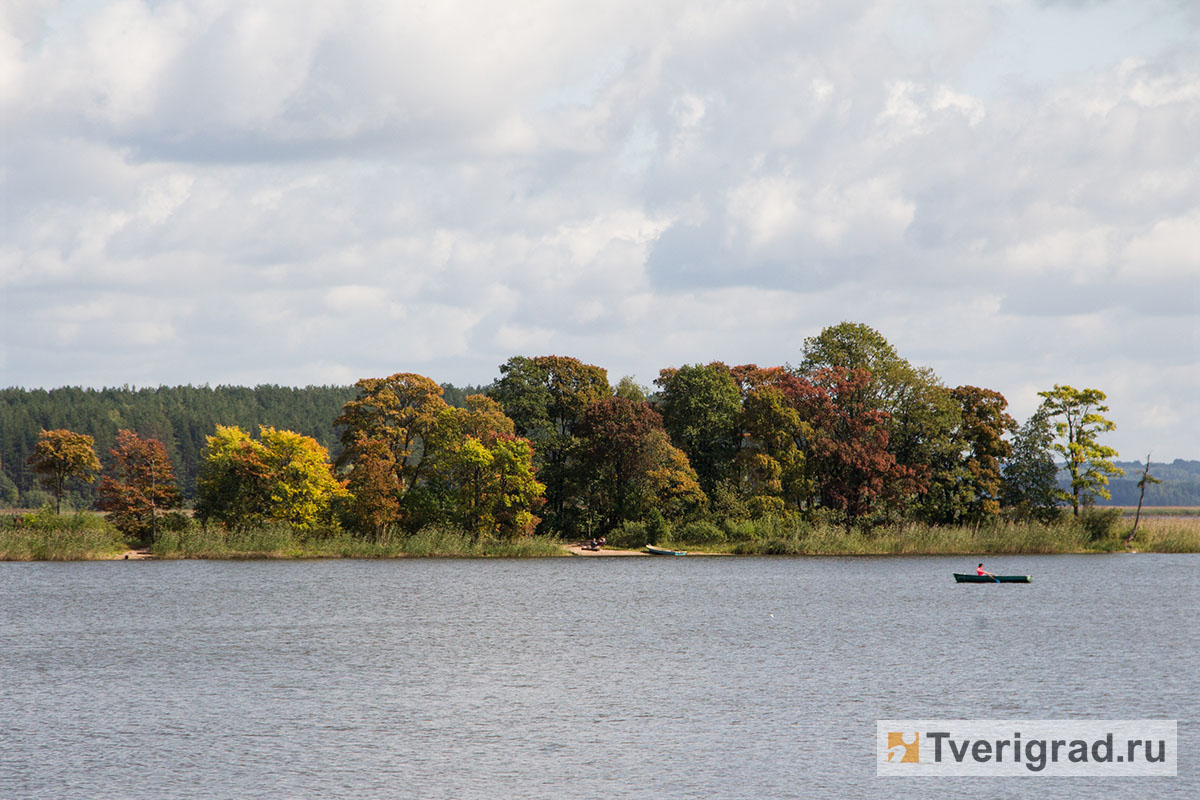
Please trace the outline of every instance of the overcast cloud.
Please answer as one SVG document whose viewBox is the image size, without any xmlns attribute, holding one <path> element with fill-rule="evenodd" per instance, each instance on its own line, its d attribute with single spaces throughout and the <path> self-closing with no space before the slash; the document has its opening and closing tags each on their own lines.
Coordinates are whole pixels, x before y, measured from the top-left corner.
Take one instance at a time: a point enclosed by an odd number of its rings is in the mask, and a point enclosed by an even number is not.
<svg viewBox="0 0 1200 800">
<path fill-rule="evenodd" d="M 649 385 L 661 367 L 706 361 L 798 363 L 804 338 L 845 319 L 874 325 L 912 362 L 932 367 L 948 385 L 973 384 L 1001 390 L 1020 419 L 1034 410 L 1037 391 L 1061 382 L 1108 391 L 1122 458 L 1200 458 L 1200 8 L 1193 0 L 979 0 L 794 0 L 790 2 L 253 2 L 249 0 L 0 0 L 0 385 L 28 386 L 213 383 L 340 383 L 407 370 L 459 384 L 489 382 L 510 355 L 569 354 Z"/>
</svg>

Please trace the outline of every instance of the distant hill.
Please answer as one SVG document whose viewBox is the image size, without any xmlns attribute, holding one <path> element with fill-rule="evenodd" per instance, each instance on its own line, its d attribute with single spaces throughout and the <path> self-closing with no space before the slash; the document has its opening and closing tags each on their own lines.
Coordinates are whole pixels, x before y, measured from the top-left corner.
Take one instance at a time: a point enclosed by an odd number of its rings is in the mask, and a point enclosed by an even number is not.
<svg viewBox="0 0 1200 800">
<path fill-rule="evenodd" d="M 1187 460 L 1177 459 L 1170 463 L 1151 462 L 1150 475 L 1161 480 L 1161 484 L 1153 484 L 1147 487 L 1144 504 L 1150 506 L 1200 506 L 1200 460 Z M 1131 461 L 1116 461 L 1116 465 L 1125 470 L 1123 477 L 1110 480 L 1109 488 L 1113 499 L 1099 502 L 1104 505 L 1137 506 L 1140 491 L 1137 484 L 1141 478 L 1145 462 Z"/>
</svg>

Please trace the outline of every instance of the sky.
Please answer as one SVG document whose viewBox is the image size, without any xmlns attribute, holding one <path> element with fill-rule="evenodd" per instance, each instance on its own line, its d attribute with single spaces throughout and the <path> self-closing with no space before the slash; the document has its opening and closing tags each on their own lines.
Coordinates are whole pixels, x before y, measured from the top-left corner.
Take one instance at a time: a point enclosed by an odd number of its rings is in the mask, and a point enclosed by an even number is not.
<svg viewBox="0 0 1200 800">
<path fill-rule="evenodd" d="M 1105 390 L 1117 430 L 1103 439 L 1128 459 L 1200 458 L 1200 10 L 1198 0 L 764 0 L 631 2 L 310 0 L 0 0 L 0 386 L 214 384 L 345 384 L 408 371 L 458 385 L 489 383 L 511 355 L 569 355 L 650 386 L 662 367 L 711 362 L 798 364 L 805 338 L 844 320 L 873 326 L 911 363 L 932 368 L 947 386 L 971 384 L 1001 391 L 1022 421 L 1055 383 Z"/>
</svg>

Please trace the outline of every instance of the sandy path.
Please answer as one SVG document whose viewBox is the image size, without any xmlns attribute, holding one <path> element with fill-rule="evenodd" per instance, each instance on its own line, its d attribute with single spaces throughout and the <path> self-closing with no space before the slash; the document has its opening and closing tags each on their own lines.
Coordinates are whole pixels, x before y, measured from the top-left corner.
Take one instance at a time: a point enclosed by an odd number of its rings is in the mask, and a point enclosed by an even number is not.
<svg viewBox="0 0 1200 800">
<path fill-rule="evenodd" d="M 567 550 L 574 555 L 589 556 L 643 556 L 650 555 L 646 552 L 637 550 L 628 550 L 605 548 L 595 551 L 585 549 L 579 544 L 567 544 L 562 546 Z"/>
<path fill-rule="evenodd" d="M 147 560 L 153 558 L 148 549 L 141 549 L 133 550 L 131 549 L 113 557 L 116 560 Z"/>
</svg>

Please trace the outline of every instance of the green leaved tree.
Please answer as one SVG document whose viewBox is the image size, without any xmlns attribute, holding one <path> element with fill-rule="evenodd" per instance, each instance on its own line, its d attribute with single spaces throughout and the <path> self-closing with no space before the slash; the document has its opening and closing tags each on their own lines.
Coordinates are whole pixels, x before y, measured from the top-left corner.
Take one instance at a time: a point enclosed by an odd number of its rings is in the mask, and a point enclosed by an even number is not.
<svg viewBox="0 0 1200 800">
<path fill-rule="evenodd" d="M 1124 471 L 1112 462 L 1119 455 L 1115 449 L 1101 444 L 1096 440 L 1099 435 L 1115 429 L 1115 423 L 1103 416 L 1110 409 L 1103 404 L 1106 394 L 1098 389 L 1076 389 L 1070 386 L 1056 384 L 1052 390 L 1037 393 L 1044 398 L 1042 407 L 1053 422 L 1056 439 L 1052 448 L 1063 457 L 1070 480 L 1070 491 L 1058 490 L 1059 498 L 1071 504 L 1074 514 L 1078 517 L 1080 506 L 1089 507 L 1097 496 L 1109 500 L 1111 495 L 1107 488 L 1108 478 L 1123 475 Z"/>
</svg>

